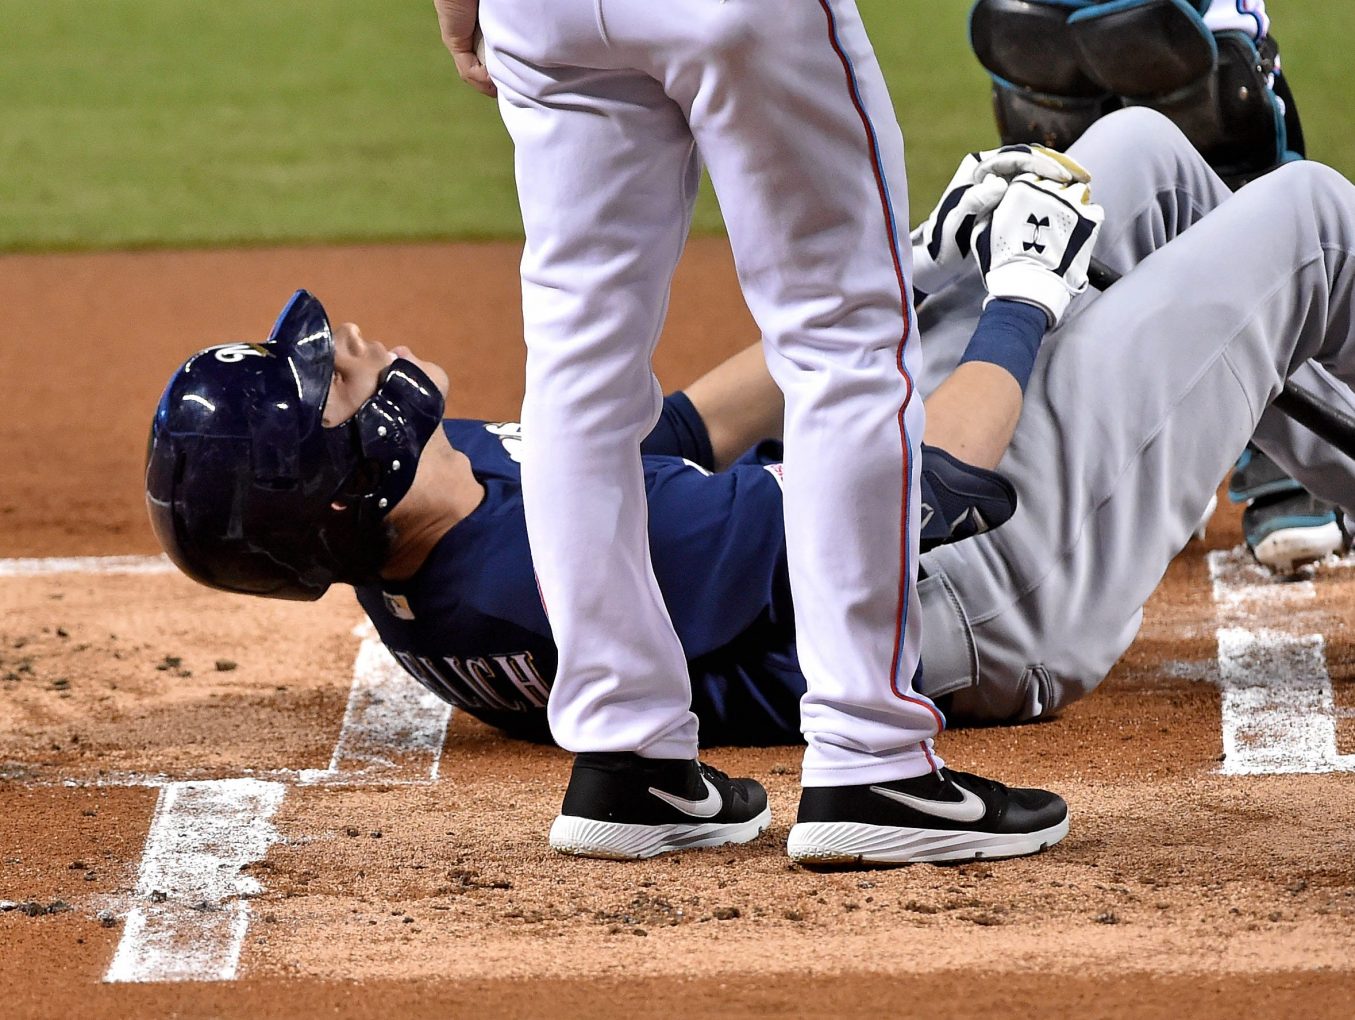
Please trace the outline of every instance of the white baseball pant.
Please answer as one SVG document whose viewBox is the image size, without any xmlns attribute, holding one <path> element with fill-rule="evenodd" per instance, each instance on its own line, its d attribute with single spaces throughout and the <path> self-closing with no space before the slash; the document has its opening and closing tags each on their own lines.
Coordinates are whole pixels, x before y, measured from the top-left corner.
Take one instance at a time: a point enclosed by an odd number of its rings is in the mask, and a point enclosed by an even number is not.
<svg viewBox="0 0 1355 1020">
<path fill-rule="evenodd" d="M 917 451 L 925 421 L 912 381 L 918 354 L 912 323 L 903 142 L 881 74 L 853 0 L 669 0 L 481 0 L 480 19 L 503 118 L 515 144 L 517 181 L 527 240 L 522 264 L 523 306 L 528 353 L 522 474 L 529 539 L 560 659 L 548 711 L 554 739 L 573 751 L 632 750 L 649 757 L 694 758 L 698 739 L 684 657 L 654 578 L 646 536 L 647 515 L 638 446 L 659 413 L 661 393 L 649 362 L 664 318 L 671 277 L 683 247 L 703 159 L 720 198 L 745 299 L 763 334 L 768 363 L 786 398 L 785 516 L 801 658 L 809 689 L 802 703 L 806 785 L 839 785 L 907 778 L 940 766 L 929 745 L 942 717 L 911 685 L 921 639 L 915 577 L 919 525 Z"/>
</svg>

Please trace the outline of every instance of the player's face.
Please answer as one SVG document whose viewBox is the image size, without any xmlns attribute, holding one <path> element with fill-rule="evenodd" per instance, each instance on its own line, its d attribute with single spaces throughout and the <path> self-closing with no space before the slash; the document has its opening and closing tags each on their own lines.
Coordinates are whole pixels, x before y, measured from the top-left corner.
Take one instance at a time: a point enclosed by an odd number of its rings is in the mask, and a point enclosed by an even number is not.
<svg viewBox="0 0 1355 1020">
<path fill-rule="evenodd" d="M 440 366 L 417 358 L 405 346 L 387 350 L 381 343 L 363 338 L 358 325 L 344 322 L 333 331 L 335 350 L 334 375 L 322 415 L 322 424 L 329 428 L 350 419 L 358 408 L 375 393 L 388 367 L 399 357 L 410 361 L 426 373 L 445 398 L 449 387 L 448 377 Z"/>
</svg>

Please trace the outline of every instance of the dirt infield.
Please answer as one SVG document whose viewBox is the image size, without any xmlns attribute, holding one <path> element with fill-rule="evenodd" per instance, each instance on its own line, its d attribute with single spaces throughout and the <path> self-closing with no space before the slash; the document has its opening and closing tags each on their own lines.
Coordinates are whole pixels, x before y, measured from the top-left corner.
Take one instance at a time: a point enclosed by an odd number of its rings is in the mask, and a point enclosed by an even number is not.
<svg viewBox="0 0 1355 1020">
<path fill-rule="evenodd" d="M 1071 836 L 1047 855 L 1017 862 L 816 874 L 790 865 L 781 850 L 796 804 L 796 748 L 715 751 L 713 761 L 768 780 L 774 829 L 755 844 L 627 866 L 553 858 L 543 846 L 569 764 L 562 752 L 509 741 L 465 716 L 448 719 L 382 662 L 350 593 L 335 590 L 316 606 L 248 601 L 203 590 L 161 567 L 142 514 L 139 475 L 149 414 L 171 368 L 198 345 L 259 337 L 294 285 L 312 288 L 336 316 L 443 363 L 454 379 L 450 414 L 515 418 L 522 363 L 513 247 L 482 245 L 0 258 L 0 306 L 7 310 L 0 371 L 9 382 L 0 437 L 0 813 L 0 1010 L 7 1015 L 441 1016 L 871 1015 L 924 1010 L 934 1017 L 1350 1017 L 1355 996 L 1355 640 L 1355 569 L 1329 563 L 1306 584 L 1274 584 L 1228 552 L 1240 538 L 1230 508 L 1173 565 L 1128 656 L 1095 696 L 1042 726 L 948 733 L 940 748 L 959 765 L 1064 792 L 1074 813 Z M 695 241 L 682 265 L 658 370 L 666 386 L 680 385 L 754 336 L 722 242 Z"/>
</svg>

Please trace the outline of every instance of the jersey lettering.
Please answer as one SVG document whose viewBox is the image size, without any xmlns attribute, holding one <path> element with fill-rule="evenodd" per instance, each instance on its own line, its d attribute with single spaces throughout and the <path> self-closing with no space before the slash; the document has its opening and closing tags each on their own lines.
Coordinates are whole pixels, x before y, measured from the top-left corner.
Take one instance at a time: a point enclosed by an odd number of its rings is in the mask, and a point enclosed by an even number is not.
<svg viewBox="0 0 1355 1020">
<path fill-rule="evenodd" d="M 531 652 L 522 652 L 513 655 L 493 656 L 495 662 L 531 705 L 545 708 L 549 695 L 549 687 L 538 671 Z"/>
<path fill-rule="evenodd" d="M 448 668 L 469 688 L 475 692 L 483 702 L 493 708 L 504 710 L 517 710 L 522 707 L 517 698 L 505 698 L 495 690 L 494 683 L 496 677 L 493 669 L 484 658 L 470 658 L 462 660 L 450 656 L 443 659 Z"/>
<path fill-rule="evenodd" d="M 392 654 L 405 670 L 420 683 L 441 698 L 458 707 L 473 711 L 478 709 L 483 710 L 488 708 L 473 691 L 463 686 L 455 674 L 449 675 L 438 669 L 433 660 L 403 652 L 392 650 Z"/>
<path fill-rule="evenodd" d="M 453 656 L 433 658 L 392 650 L 393 655 L 403 668 L 421 684 L 445 700 L 465 710 L 523 711 L 546 706 L 550 688 L 537 669 L 530 651 L 464 659 Z"/>
<path fill-rule="evenodd" d="M 516 463 L 521 463 L 521 448 L 523 440 L 521 423 L 516 422 L 485 423 L 485 430 L 499 438 L 506 454 Z"/>
</svg>

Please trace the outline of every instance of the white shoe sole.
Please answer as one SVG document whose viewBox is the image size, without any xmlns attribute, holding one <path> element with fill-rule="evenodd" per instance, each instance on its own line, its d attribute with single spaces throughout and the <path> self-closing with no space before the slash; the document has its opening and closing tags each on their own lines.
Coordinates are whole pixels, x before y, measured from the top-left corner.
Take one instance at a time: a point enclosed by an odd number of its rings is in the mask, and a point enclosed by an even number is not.
<svg viewBox="0 0 1355 1020">
<path fill-rule="evenodd" d="M 1037 853 L 1060 841 L 1069 831 L 1067 816 L 1058 824 L 1036 832 L 1011 834 L 883 826 L 849 822 L 821 822 L 799 823 L 792 827 L 787 842 L 787 851 L 791 859 L 799 863 L 827 865 L 860 864 L 896 864 L 959 861 L 1016 857 Z"/>
<path fill-rule="evenodd" d="M 1269 535 L 1256 546 L 1253 553 L 1258 562 L 1279 573 L 1291 573 L 1301 565 L 1323 559 L 1328 555 L 1341 552 L 1343 548 L 1343 536 L 1337 523 L 1332 522 L 1316 527 L 1297 527 L 1278 530 Z"/>
<path fill-rule="evenodd" d="M 769 807 L 753 819 L 740 823 L 687 823 L 663 825 L 642 825 L 610 822 L 559 814 L 552 825 L 549 835 L 550 846 L 557 852 L 572 855 L 614 860 L 637 860 L 677 850 L 750 842 L 770 825 L 771 813 Z"/>
</svg>

